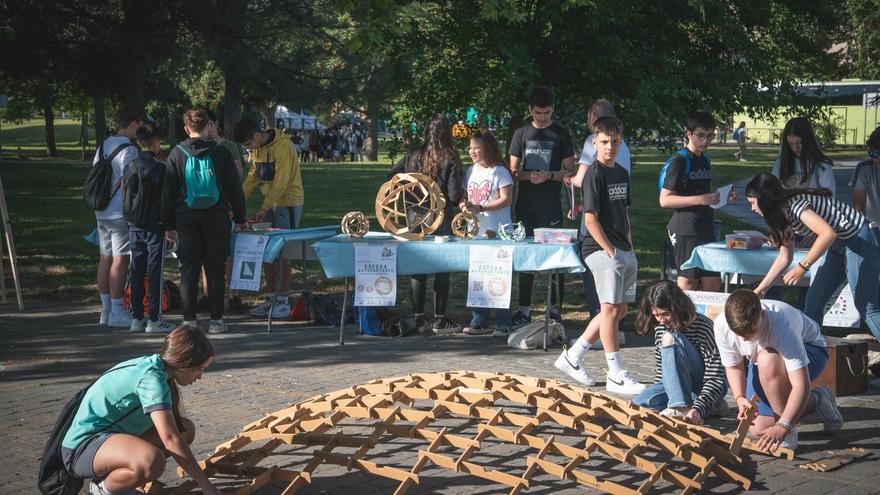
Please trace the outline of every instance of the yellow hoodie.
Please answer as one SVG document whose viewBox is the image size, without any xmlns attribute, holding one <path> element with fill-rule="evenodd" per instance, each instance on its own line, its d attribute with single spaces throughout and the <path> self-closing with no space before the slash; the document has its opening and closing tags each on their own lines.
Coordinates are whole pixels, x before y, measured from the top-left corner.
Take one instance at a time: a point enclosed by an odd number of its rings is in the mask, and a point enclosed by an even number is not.
<svg viewBox="0 0 880 495">
<path fill-rule="evenodd" d="M 260 183 L 260 189 L 264 197 L 262 209 L 266 211 L 278 206 L 290 207 L 304 205 L 304 196 L 298 155 L 292 142 L 286 134 L 275 130 L 273 140 L 253 150 L 250 159 L 250 168 L 243 184 L 245 198 L 249 198 L 255 187 Z"/>
</svg>

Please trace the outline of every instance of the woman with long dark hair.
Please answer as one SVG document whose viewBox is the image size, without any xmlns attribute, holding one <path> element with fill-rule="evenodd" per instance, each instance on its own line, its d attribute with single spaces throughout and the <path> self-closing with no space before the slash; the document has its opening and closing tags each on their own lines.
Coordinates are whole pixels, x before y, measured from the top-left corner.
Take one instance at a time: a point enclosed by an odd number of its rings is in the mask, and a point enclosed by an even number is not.
<svg viewBox="0 0 880 495">
<path fill-rule="evenodd" d="M 836 189 L 834 175 L 832 169 L 833 161 L 822 152 L 812 125 L 809 120 L 803 117 L 797 117 L 789 120 L 784 127 L 781 138 L 780 154 L 774 164 L 772 174 L 780 179 L 784 186 L 794 188 L 801 187 L 818 189 L 827 188 L 834 197 Z"/>
<path fill-rule="evenodd" d="M 831 191 L 825 188 L 785 188 L 776 176 L 764 173 L 754 177 L 746 187 L 746 196 L 753 211 L 763 217 L 770 229 L 771 239 L 779 248 L 779 255 L 764 278 L 754 290 L 761 298 L 780 276 L 787 285 L 795 285 L 807 271 L 825 255 L 824 261 L 815 273 L 807 294 L 804 313 L 821 325 L 823 320 L 825 304 L 844 281 L 848 281 L 856 307 L 875 337 L 880 338 L 880 307 L 877 296 L 880 283 L 880 236 L 875 228 L 870 228 L 864 215 L 849 205 L 833 199 Z M 817 238 L 803 260 L 789 270 L 793 256 L 795 234 L 803 236 L 815 234 Z"/>
<path fill-rule="evenodd" d="M 213 362 L 214 350 L 206 335 L 194 326 L 182 325 L 167 335 L 160 353 L 128 360 L 115 366 L 101 376 L 86 393 L 62 442 L 62 457 L 69 472 L 82 479 L 92 478 L 89 494 L 96 495 L 135 493 L 134 488 L 158 479 L 164 471 L 167 456 L 171 456 L 199 485 L 205 494 L 219 494 L 195 459 L 189 447 L 195 436 L 194 422 L 181 416 L 179 386 L 188 386 L 201 378 L 203 372 Z"/>
<path fill-rule="evenodd" d="M 661 415 L 673 417 L 695 424 L 701 424 L 709 417 L 709 413 L 722 401 L 727 389 L 724 371 L 716 345 L 713 330 L 713 321 L 705 315 L 697 313 L 694 304 L 686 294 L 673 281 L 661 281 L 650 287 L 641 299 L 636 316 L 636 331 L 643 336 L 654 331 L 654 347 L 655 375 L 654 384 L 650 385 L 632 401 L 637 405 L 659 410 Z"/>
<path fill-rule="evenodd" d="M 451 220 L 455 215 L 461 197 L 462 167 L 459 155 L 453 144 L 450 121 L 442 114 L 436 114 L 428 120 L 424 133 L 423 142 L 394 166 L 389 174 L 389 178 L 397 173 L 421 173 L 429 176 L 438 183 L 445 199 L 444 219 L 441 225 L 434 233 L 438 235 L 452 235 Z M 434 315 L 433 332 L 439 334 L 449 334 L 459 332 L 463 329 L 446 316 L 449 294 L 449 273 L 439 273 L 434 275 Z M 423 331 L 427 324 L 424 314 L 425 298 L 427 286 L 427 275 L 412 275 L 411 280 L 411 293 L 414 316 L 419 331 Z"/>
</svg>

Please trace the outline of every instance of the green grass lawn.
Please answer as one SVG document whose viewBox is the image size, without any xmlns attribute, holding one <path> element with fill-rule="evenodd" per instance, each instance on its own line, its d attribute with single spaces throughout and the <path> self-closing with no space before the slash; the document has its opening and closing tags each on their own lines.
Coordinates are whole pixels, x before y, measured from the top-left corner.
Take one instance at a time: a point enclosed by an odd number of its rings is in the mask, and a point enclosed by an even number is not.
<svg viewBox="0 0 880 495">
<path fill-rule="evenodd" d="M 25 302 L 97 302 L 95 272 L 97 257 L 96 248 L 82 240 L 95 226 L 94 213 L 88 210 L 81 198 L 81 187 L 89 164 L 78 160 L 78 123 L 60 120 L 57 131 L 59 146 L 65 159 L 44 159 L 41 122 L 33 121 L 17 126 L 4 125 L 1 136 L 4 151 L 10 146 L 20 147 L 30 158 L 26 160 L 6 159 L 0 162 L 0 173 L 6 193 L 16 244 Z M 360 210 L 372 217 L 375 193 L 391 165 L 386 159 L 379 162 L 303 164 L 302 173 L 306 198 L 302 226 L 336 225 L 347 211 Z M 665 236 L 665 227 L 671 212 L 658 207 L 656 186 L 659 169 L 668 154 L 649 149 L 642 149 L 635 152 L 636 165 L 631 178 L 633 203 L 631 213 L 634 240 L 640 267 L 639 277 L 640 289 L 659 277 L 660 250 Z M 744 163 L 733 161 L 733 147 L 717 147 L 708 151 L 713 159 L 713 180 L 718 186 L 768 170 L 777 154 L 776 148 L 750 148 L 750 162 Z M 576 328 L 586 320 L 579 276 L 568 276 L 565 312 L 567 321 Z M 453 276 L 452 314 L 464 323 L 470 312 L 463 306 L 466 295 L 466 273 Z M 313 285 L 320 290 L 338 290 L 342 283 L 323 279 L 319 265 L 315 264 L 309 268 Z M 399 310 L 407 313 L 409 306 L 408 281 L 402 278 L 399 282 Z M 533 299 L 535 310 L 542 311 L 546 279 L 538 278 Z M 723 215 L 717 215 L 724 222 L 723 233 L 746 227 Z M 249 200 L 249 215 L 258 209 L 261 199 L 258 193 Z M 859 151 L 832 153 L 834 159 L 860 157 Z M 175 267 L 168 267 L 167 275 L 173 277 Z M 577 227 L 574 222 L 566 221 L 568 227 Z M 373 218 L 371 228 L 379 229 Z"/>
</svg>

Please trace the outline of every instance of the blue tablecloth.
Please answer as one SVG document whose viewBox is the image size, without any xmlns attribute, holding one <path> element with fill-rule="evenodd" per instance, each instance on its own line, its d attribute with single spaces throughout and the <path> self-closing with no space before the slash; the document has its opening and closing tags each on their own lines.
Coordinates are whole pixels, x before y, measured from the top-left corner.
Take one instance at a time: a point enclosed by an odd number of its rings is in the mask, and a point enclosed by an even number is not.
<svg viewBox="0 0 880 495">
<path fill-rule="evenodd" d="M 715 242 L 699 246 L 695 248 L 690 258 L 682 264 L 682 269 L 698 268 L 710 271 L 732 274 L 733 273 L 748 275 L 766 275 L 779 253 L 778 249 L 764 246 L 760 249 L 753 250 L 735 249 L 727 248 L 725 242 Z M 796 250 L 793 256 L 793 260 L 789 268 L 793 267 L 806 256 L 806 250 Z"/>
<path fill-rule="evenodd" d="M 231 241 L 231 248 L 234 252 L 235 239 L 236 235 L 263 235 L 268 237 L 268 243 L 264 251 L 263 262 L 268 263 L 274 262 L 281 252 L 286 243 L 301 241 L 316 241 L 333 237 L 339 232 L 339 225 L 323 226 L 310 228 L 249 231 L 233 234 Z"/>
<path fill-rule="evenodd" d="M 453 240 L 443 243 L 437 243 L 432 240 L 416 241 L 397 241 L 390 234 L 370 232 L 364 239 L 353 240 L 344 234 L 317 242 L 312 246 L 317 255 L 328 278 L 354 277 L 355 263 L 355 243 L 397 243 L 397 265 L 398 275 L 426 274 L 452 272 L 467 272 L 469 268 L 469 247 L 475 245 L 495 245 L 514 246 L 513 270 L 523 272 L 534 272 L 554 270 L 566 271 L 572 273 L 583 272 L 584 269 L 575 244 L 543 244 L 532 242 L 516 242 L 500 240 Z"/>
</svg>

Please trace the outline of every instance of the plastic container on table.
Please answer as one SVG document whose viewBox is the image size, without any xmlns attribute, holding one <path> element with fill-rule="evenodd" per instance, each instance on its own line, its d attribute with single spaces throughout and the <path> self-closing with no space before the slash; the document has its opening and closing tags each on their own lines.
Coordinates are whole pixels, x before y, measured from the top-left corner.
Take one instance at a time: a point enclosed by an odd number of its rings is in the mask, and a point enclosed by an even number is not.
<svg viewBox="0 0 880 495">
<path fill-rule="evenodd" d="M 534 240 L 539 243 L 566 244 L 576 242 L 578 233 L 577 229 L 545 228 L 536 228 L 534 231 Z"/>
</svg>

